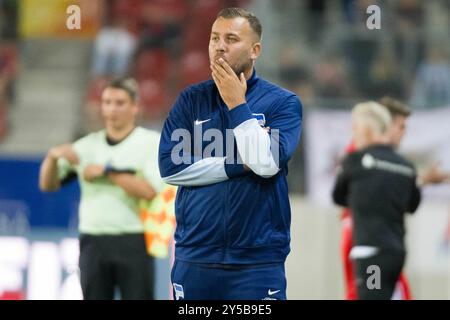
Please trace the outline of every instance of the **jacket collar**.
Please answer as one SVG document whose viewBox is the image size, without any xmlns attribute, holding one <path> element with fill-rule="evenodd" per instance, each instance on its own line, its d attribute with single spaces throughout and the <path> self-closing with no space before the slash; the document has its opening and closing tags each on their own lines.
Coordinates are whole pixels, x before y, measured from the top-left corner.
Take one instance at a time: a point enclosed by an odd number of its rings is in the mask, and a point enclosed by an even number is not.
<svg viewBox="0 0 450 320">
<path fill-rule="evenodd" d="M 247 90 L 251 89 L 255 84 L 259 78 L 256 73 L 256 69 L 254 67 L 252 73 L 252 74 L 250 78 L 247 81 Z"/>
</svg>

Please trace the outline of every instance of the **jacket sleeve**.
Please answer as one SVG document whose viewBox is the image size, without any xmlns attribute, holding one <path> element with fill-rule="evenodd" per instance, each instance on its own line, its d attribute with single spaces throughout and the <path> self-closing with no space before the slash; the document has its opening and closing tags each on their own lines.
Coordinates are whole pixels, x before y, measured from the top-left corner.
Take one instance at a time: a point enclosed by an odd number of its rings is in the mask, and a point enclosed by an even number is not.
<svg viewBox="0 0 450 320">
<path fill-rule="evenodd" d="M 251 111 L 246 103 L 235 108 L 230 111 L 230 117 L 239 155 L 243 163 L 249 167 L 254 173 L 264 178 L 269 178 L 277 174 L 280 169 L 287 165 L 298 144 L 300 138 L 302 119 L 302 107 L 299 99 L 294 95 L 290 96 L 277 106 L 270 119 L 270 133 L 266 132 L 253 117 Z"/>
<path fill-rule="evenodd" d="M 161 176 L 164 182 L 174 185 L 183 186 L 201 186 L 221 182 L 230 178 L 243 175 L 245 171 L 243 165 L 234 162 L 230 163 L 225 163 L 227 157 L 213 157 L 203 158 L 193 152 L 194 148 L 193 118 L 191 114 L 191 103 L 188 95 L 185 90 L 178 98 L 164 124 L 159 146 L 159 167 Z"/>
<path fill-rule="evenodd" d="M 412 214 L 416 211 L 420 204 L 421 200 L 421 190 L 419 186 L 417 185 L 416 181 L 417 176 L 415 174 L 412 185 L 412 190 L 410 200 L 409 200 L 407 212 L 411 214 Z"/>
<path fill-rule="evenodd" d="M 342 206 L 347 207 L 349 206 L 348 201 L 349 187 L 350 181 L 351 167 L 351 163 L 352 155 L 348 155 L 343 161 L 340 167 L 335 183 L 332 193 L 333 200 L 335 204 Z"/>
</svg>

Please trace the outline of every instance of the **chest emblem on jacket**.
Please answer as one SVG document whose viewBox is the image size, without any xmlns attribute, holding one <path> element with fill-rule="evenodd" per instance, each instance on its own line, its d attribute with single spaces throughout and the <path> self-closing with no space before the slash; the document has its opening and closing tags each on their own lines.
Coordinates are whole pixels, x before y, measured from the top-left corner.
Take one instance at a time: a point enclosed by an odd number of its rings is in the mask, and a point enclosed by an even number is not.
<svg viewBox="0 0 450 320">
<path fill-rule="evenodd" d="M 252 116 L 257 120 L 259 125 L 263 127 L 264 127 L 266 122 L 265 117 L 266 116 L 262 113 L 252 113 Z"/>
</svg>

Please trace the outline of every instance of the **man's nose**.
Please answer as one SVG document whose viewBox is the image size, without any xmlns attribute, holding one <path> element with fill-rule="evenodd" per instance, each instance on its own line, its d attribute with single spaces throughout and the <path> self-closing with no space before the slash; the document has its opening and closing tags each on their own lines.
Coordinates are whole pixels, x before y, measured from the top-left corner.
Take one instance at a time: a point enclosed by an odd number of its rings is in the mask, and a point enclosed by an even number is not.
<svg viewBox="0 0 450 320">
<path fill-rule="evenodd" d="M 216 50 L 218 53 L 222 53 L 226 51 L 226 44 L 224 40 L 219 40 L 217 44 Z"/>
<path fill-rule="evenodd" d="M 105 108 L 106 109 L 108 113 L 112 113 L 116 112 L 116 106 L 114 104 L 110 103 L 111 104 L 107 104 Z"/>
</svg>

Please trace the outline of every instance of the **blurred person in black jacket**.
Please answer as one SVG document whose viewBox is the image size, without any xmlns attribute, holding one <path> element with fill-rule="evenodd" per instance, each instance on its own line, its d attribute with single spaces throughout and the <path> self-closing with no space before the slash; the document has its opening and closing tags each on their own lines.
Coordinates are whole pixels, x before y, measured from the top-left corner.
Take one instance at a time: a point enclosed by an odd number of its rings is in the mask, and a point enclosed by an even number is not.
<svg viewBox="0 0 450 320">
<path fill-rule="evenodd" d="M 350 255 L 354 263 L 358 295 L 359 299 L 391 299 L 397 281 L 405 261 L 406 256 L 404 216 L 406 212 L 412 213 L 416 211 L 421 199 L 420 190 L 416 183 L 417 178 L 416 171 L 413 165 L 395 152 L 391 142 L 391 116 L 385 107 L 375 102 L 365 102 L 355 106 L 352 112 L 352 128 L 357 151 L 347 156 L 344 160 L 333 191 L 333 200 L 339 205 L 350 207 L 353 217 L 353 246 Z"/>
</svg>

